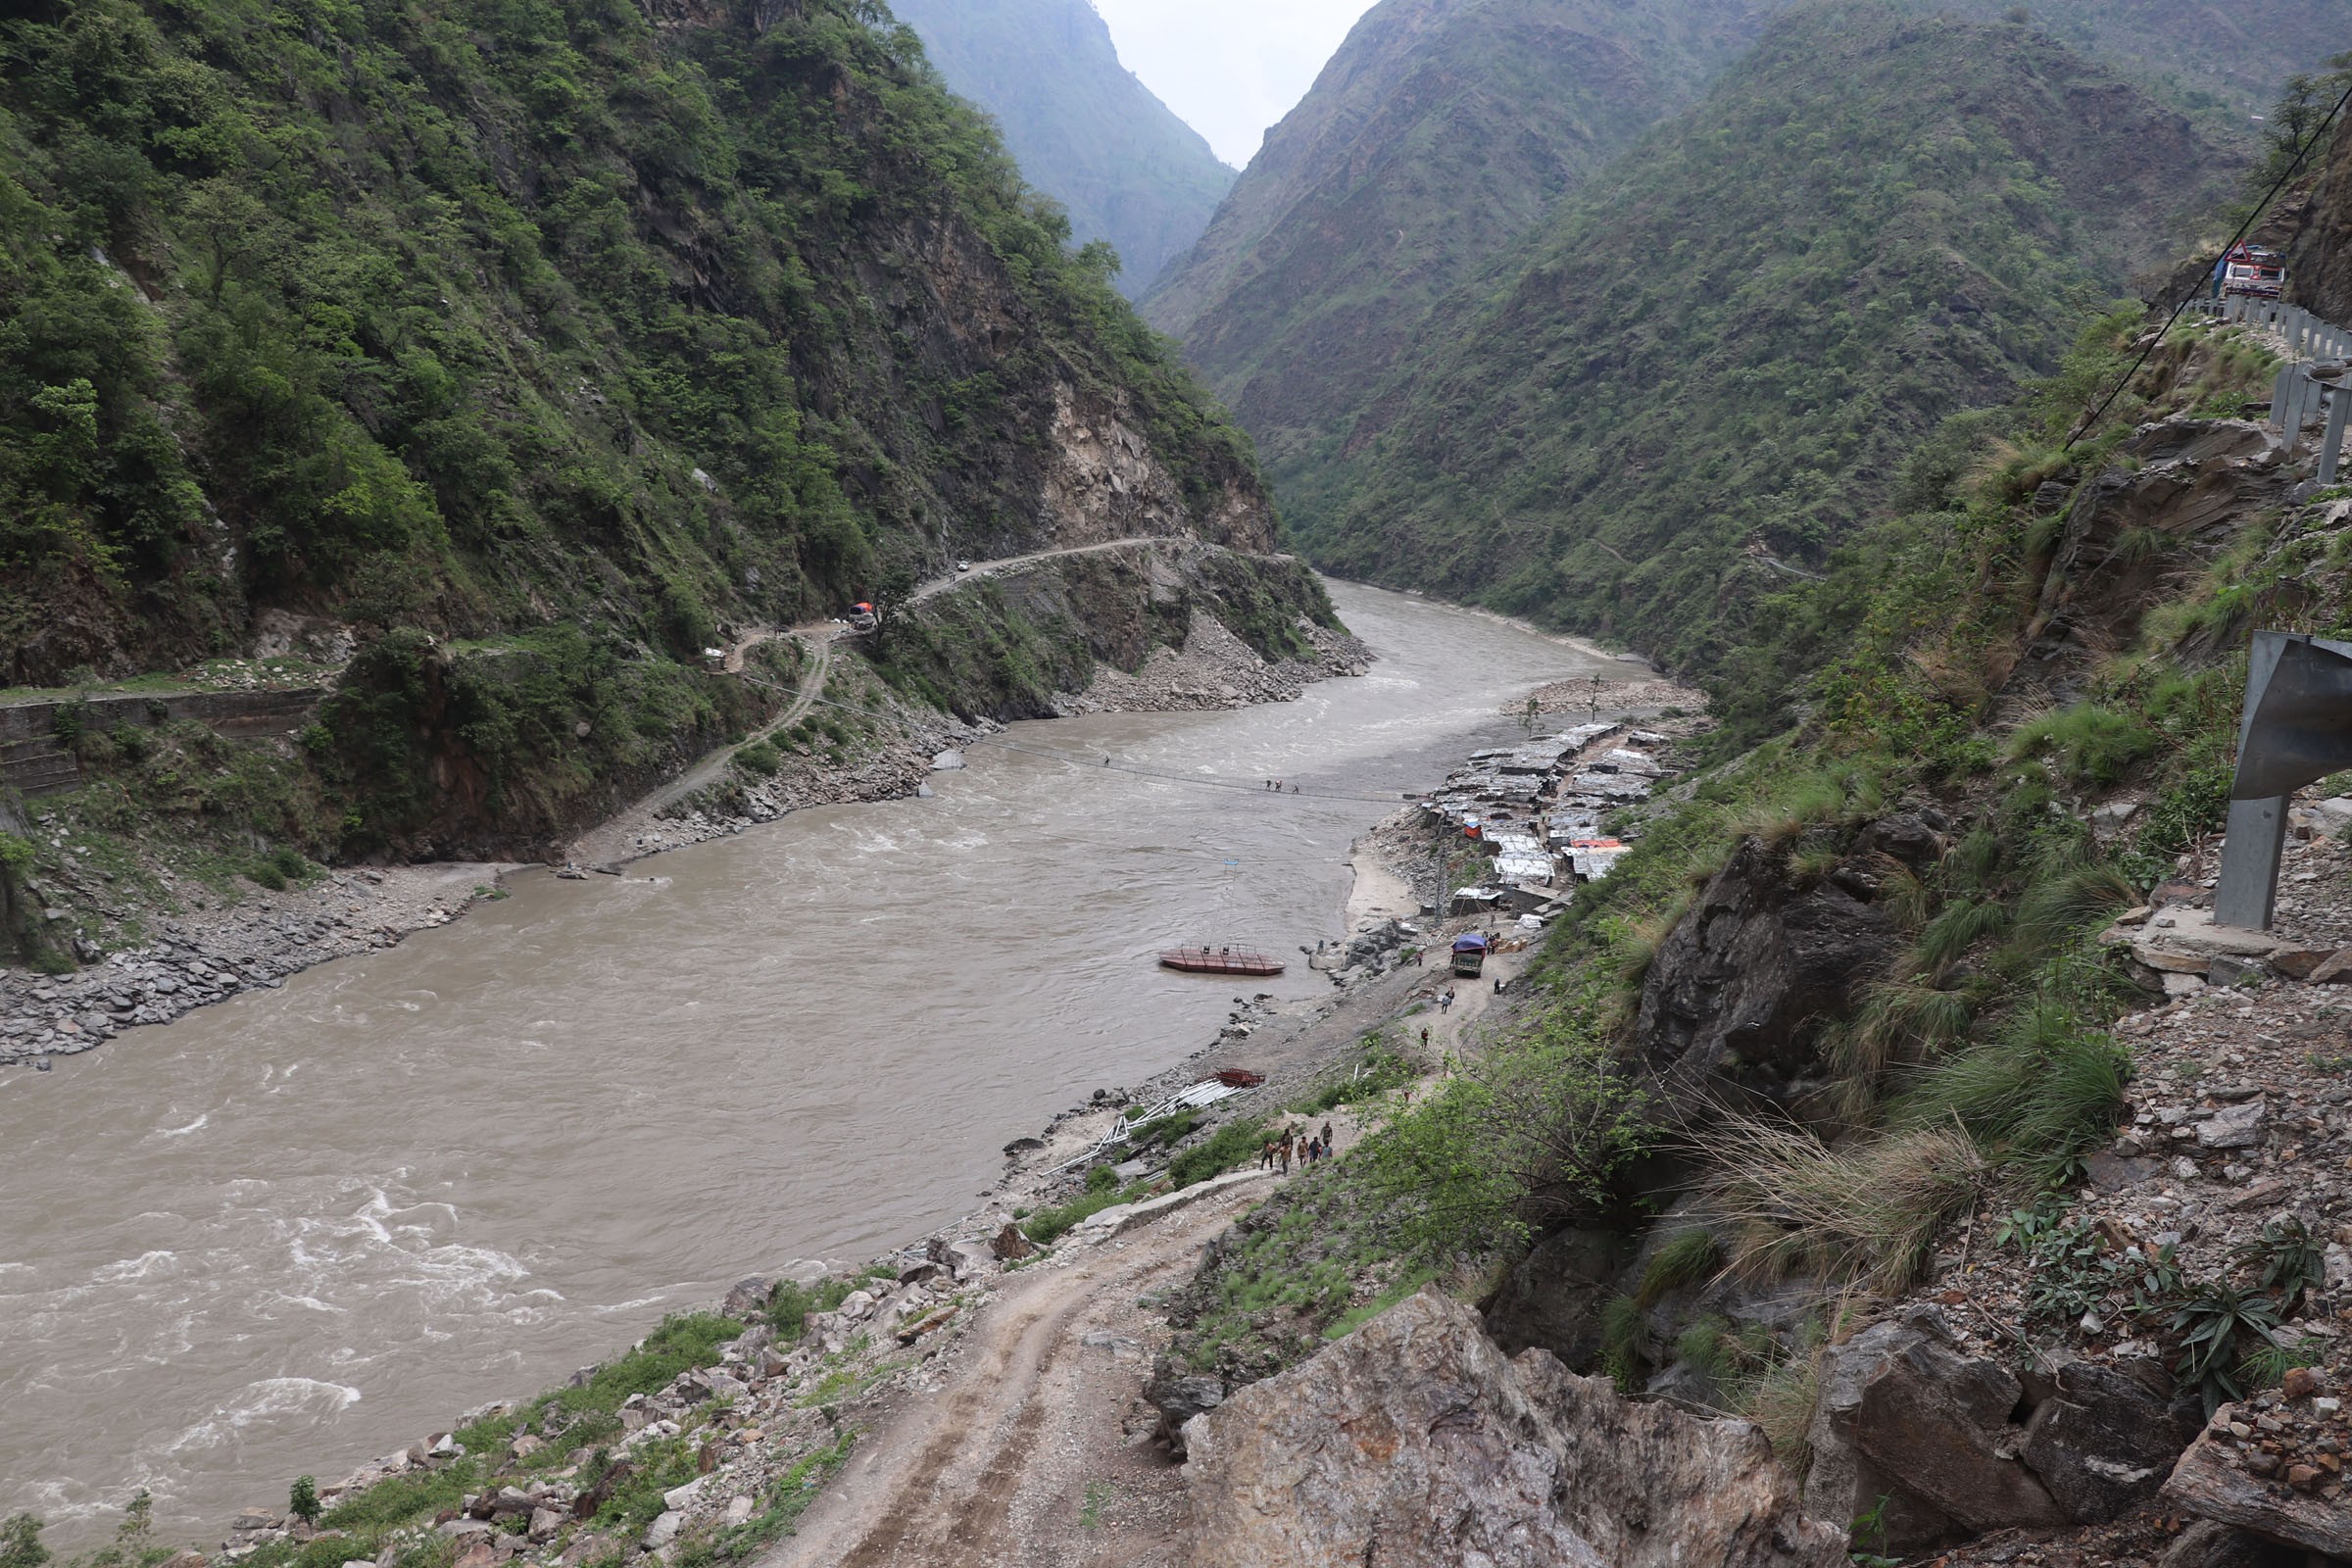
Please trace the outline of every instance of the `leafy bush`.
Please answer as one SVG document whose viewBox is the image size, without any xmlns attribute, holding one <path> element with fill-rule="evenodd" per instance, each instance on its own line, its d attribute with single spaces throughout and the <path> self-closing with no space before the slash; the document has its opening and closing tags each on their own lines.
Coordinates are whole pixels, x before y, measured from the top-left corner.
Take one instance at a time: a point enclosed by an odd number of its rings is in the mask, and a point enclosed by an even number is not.
<svg viewBox="0 0 2352 1568">
<path fill-rule="evenodd" d="M 744 746 L 734 756 L 735 762 L 749 772 L 761 777 L 773 776 L 781 768 L 782 760 L 775 747 L 765 740 Z"/>
</svg>

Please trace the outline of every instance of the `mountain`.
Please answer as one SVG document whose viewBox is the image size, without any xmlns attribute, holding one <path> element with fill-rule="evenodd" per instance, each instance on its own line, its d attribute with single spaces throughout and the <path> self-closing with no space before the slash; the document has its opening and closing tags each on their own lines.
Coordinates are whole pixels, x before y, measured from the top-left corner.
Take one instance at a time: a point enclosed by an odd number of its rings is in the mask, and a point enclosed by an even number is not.
<svg viewBox="0 0 2352 1568">
<path fill-rule="evenodd" d="M 1274 129 L 1199 242 L 1142 300 L 1147 318 L 1173 336 L 1276 462 L 1311 445 L 1361 405 L 1435 303 L 1535 225 L 1567 190 L 1661 118 L 1695 100 L 1709 78 L 1753 43 L 1778 0 L 1384 0 L 1358 23 L 1302 102 Z"/>
<path fill-rule="evenodd" d="M 993 114 L 1027 178 L 1063 205 L 1079 241 L 1107 240 L 1123 260 L 1120 286 L 1134 295 L 1196 241 L 1236 177 L 1199 135 L 1122 66 L 1107 26 L 1087 0 L 894 0 L 893 11 L 916 31 L 950 87 Z"/>
<path fill-rule="evenodd" d="M 2021 6 L 1997 0 L 1968 0 L 1958 7 L 1988 21 L 2021 15 L 2083 52 L 2113 64 L 2143 80 L 2169 88 L 2186 102 L 2228 110 L 2237 124 L 2268 108 L 2288 76 L 2319 70 L 2327 60 L 2352 46 L 2352 26 L 2339 0 L 2252 0 L 2229 6 L 2208 0 L 2052 0 Z"/>
<path fill-rule="evenodd" d="M 374 790 L 435 735 L 434 776 L 506 780 L 467 806 L 583 801 L 742 727 L 742 693 L 704 675 L 701 653 L 724 627 L 799 624 L 948 562 L 1145 533 L 1269 550 L 1274 521 L 1245 440 L 1109 286 L 1100 257 L 1072 252 L 1063 216 L 1025 186 L 987 121 L 939 86 L 915 40 L 859 0 L 660 0 L 657 6 L 517 7 L 499 0 L 293 11 L 209 1 L 54 0 L 0 21 L 0 679 L 84 686 L 288 645 L 361 646 L 303 754 L 321 775 L 300 783 L 315 854 L 382 842 L 386 826 L 336 814 L 336 789 Z"/>
<path fill-rule="evenodd" d="M 1352 424 L 1281 469 L 1286 516 L 1328 569 L 1496 605 L 1625 639 L 1680 667 L 1703 671 L 1729 641 L 1755 587 L 1802 574 L 1886 497 L 1900 453 L 1951 411 L 2000 400 L 2019 376 L 2052 368 L 2085 310 L 2162 252 L 2168 216 L 2214 200 L 2230 172 L 2182 119 L 2034 28 L 1923 17 L 1869 3 L 1817 6 L 1785 17 L 1700 106 L 1664 127 L 1573 198 L 1505 266 L 1446 301 Z"/>
</svg>

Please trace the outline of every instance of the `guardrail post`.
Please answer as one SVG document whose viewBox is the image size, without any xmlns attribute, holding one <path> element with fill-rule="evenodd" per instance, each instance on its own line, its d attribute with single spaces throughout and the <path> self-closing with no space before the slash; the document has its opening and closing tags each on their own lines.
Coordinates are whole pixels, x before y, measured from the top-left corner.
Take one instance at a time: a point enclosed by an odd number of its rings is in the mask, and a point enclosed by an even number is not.
<svg viewBox="0 0 2352 1568">
<path fill-rule="evenodd" d="M 2290 389 L 2291 367 L 2281 366 L 2275 374 L 2273 396 L 2268 422 L 2282 431 L 2286 429 L 2287 403 Z"/>
<path fill-rule="evenodd" d="M 2330 392 L 2328 423 L 2321 443 L 2318 481 L 2323 486 L 2331 486 L 2336 482 L 2348 422 L 2352 422 L 2352 387 L 2339 383 Z"/>
</svg>

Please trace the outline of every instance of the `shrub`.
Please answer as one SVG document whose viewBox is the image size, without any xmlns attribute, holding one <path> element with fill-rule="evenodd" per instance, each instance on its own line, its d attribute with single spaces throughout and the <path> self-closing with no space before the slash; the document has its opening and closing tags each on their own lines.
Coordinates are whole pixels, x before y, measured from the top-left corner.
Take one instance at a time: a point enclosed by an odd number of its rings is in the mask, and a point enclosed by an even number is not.
<svg viewBox="0 0 2352 1568">
<path fill-rule="evenodd" d="M 249 863 L 244 873 L 247 879 L 270 891 L 284 892 L 289 884 L 285 875 L 272 861 L 265 859 Z"/>
<path fill-rule="evenodd" d="M 761 777 L 773 776 L 781 768 L 782 760 L 774 745 L 763 740 L 746 745 L 735 754 L 734 761 L 747 771 Z"/>
<path fill-rule="evenodd" d="M 41 1522 L 28 1512 L 20 1512 L 0 1522 L 0 1568 L 42 1568 L 52 1555 L 40 1541 Z"/>
<path fill-rule="evenodd" d="M 2121 868 L 2104 861 L 2066 869 L 2036 882 L 2020 901 L 2015 927 L 2016 939 L 2029 950 L 2046 951 L 2060 947 L 2083 930 L 2105 924 L 2140 902 L 2141 890 Z"/>
<path fill-rule="evenodd" d="M 833 1311 L 857 1287 L 857 1282 L 848 1276 L 824 1278 L 809 1286 L 789 1280 L 781 1280 L 772 1288 L 762 1315 L 779 1340 L 786 1343 L 797 1343 L 806 1333 L 806 1318 L 808 1313 Z"/>
<path fill-rule="evenodd" d="M 1813 1460 L 1810 1438 L 1819 1400 L 1820 1351 L 1801 1353 L 1766 1370 L 1738 1401 L 1740 1413 L 1763 1429 L 1774 1453 L 1801 1487 Z"/>
<path fill-rule="evenodd" d="M 1258 1117 L 1230 1123 L 1218 1129 L 1208 1140 L 1176 1155 L 1167 1168 L 1166 1175 L 1176 1190 L 1191 1186 L 1245 1164 L 1258 1155 L 1268 1136 L 1268 1118 Z"/>
<path fill-rule="evenodd" d="M 291 1486 L 288 1513 L 308 1524 L 316 1524 L 321 1511 L 314 1477 L 306 1474 L 297 1477 Z"/>
</svg>

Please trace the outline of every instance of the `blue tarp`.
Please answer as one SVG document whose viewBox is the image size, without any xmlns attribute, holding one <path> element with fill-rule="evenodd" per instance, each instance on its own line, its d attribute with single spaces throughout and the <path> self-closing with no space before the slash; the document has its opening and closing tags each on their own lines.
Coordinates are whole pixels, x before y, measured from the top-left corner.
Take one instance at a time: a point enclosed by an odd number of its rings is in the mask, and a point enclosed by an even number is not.
<svg viewBox="0 0 2352 1568">
<path fill-rule="evenodd" d="M 1470 933 L 1457 938 L 1452 946 L 1455 953 L 1469 952 L 1484 952 L 1487 947 L 1487 940 L 1482 934 Z"/>
</svg>

